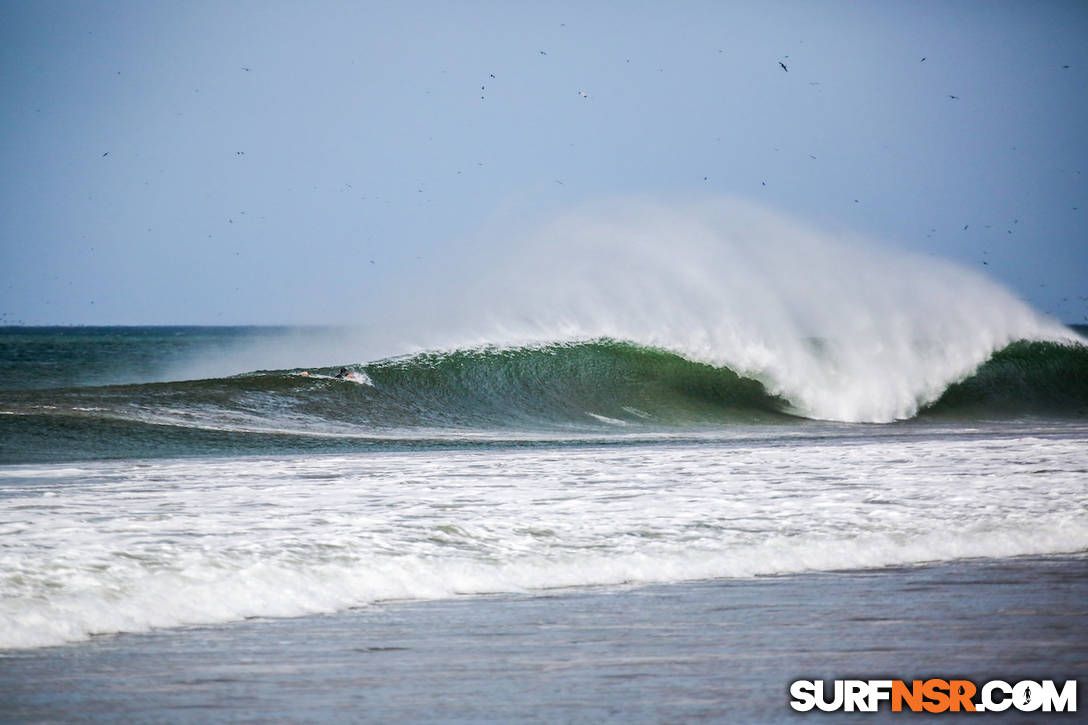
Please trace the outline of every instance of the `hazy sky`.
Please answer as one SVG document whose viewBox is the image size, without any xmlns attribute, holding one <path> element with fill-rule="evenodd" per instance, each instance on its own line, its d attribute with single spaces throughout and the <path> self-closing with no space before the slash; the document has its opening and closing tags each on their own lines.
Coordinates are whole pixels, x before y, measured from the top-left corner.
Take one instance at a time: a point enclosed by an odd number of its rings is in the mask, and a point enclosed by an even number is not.
<svg viewBox="0 0 1088 725">
<path fill-rule="evenodd" d="M 683 200 L 721 196 L 752 200 L 813 224 L 951 258 L 989 274 L 1038 307 L 1068 322 L 1088 322 L 1088 5 L 1074 2 L 287 2 L 13 1 L 0 2 L 0 55 L 3 113 L 0 117 L 0 324 L 273 324 L 350 322 L 380 313 L 394 292 L 426 288 L 444 274 L 473 274 L 455 263 L 495 217 L 540 219 L 597 200 L 628 196 Z"/>
</svg>

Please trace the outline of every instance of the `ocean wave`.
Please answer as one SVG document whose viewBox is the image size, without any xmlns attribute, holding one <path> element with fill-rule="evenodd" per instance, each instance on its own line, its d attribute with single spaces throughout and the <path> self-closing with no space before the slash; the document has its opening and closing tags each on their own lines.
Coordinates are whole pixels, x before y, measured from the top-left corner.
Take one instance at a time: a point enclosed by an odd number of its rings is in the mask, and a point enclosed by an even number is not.
<svg viewBox="0 0 1088 725">
<path fill-rule="evenodd" d="M 389 601 L 445 599 L 463 595 L 525 593 L 581 587 L 620 586 L 902 566 L 952 559 L 1076 553 L 1088 548 L 1088 531 L 1067 525 L 1059 533 L 1040 536 L 1037 532 L 1015 527 L 978 534 L 946 534 L 923 537 L 872 536 L 814 541 L 771 537 L 766 543 L 732 550 L 583 556 L 562 558 L 529 557 L 507 562 L 486 562 L 467 557 L 439 559 L 413 556 L 378 556 L 366 561 L 301 563 L 253 562 L 228 568 L 214 561 L 193 561 L 180 570 L 168 570 L 132 581 L 100 582 L 102 590 L 57 596 L 44 603 L 34 599 L 11 598 L 0 606 L 0 650 L 34 648 L 87 640 L 96 635 L 141 632 L 187 625 L 225 623 L 252 617 L 290 617 L 332 612 Z"/>
<path fill-rule="evenodd" d="M 971 375 L 948 386 L 939 399 L 925 409 L 925 413 L 952 413 L 964 415 L 1003 417 L 1027 414 L 1059 414 L 1078 417 L 1088 417 L 1088 347 L 1071 341 L 1067 343 L 1018 341 L 998 351 Z"/>
<path fill-rule="evenodd" d="M 715 428 L 736 425 L 805 424 L 793 400 L 771 392 L 767 383 L 729 369 L 691 360 L 662 349 L 607 339 L 517 347 L 486 347 L 420 354 L 352 366 L 355 382 L 334 379 L 336 369 L 258 371 L 230 377 L 178 382 L 46 390 L 12 391 L 4 394 L 0 461 L 54 460 L 58 451 L 91 457 L 198 454 L 237 451 L 342 449 L 401 440 L 448 439 L 452 436 L 600 435 Z M 919 418 L 956 417 L 986 419 L 1039 415 L 1088 418 L 1088 347 L 1076 343 L 1020 341 L 999 350 L 963 379 L 950 381 L 932 401 L 918 396 Z"/>
<path fill-rule="evenodd" d="M 78 641 L 100 634 L 339 611 L 389 600 L 447 598 L 467 594 L 538 592 L 556 588 L 644 584 L 907 565 L 980 557 L 1075 554 L 1088 548 L 1080 439 L 1031 437 L 1010 441 L 969 438 L 926 440 L 869 438 L 851 445 L 754 443 L 582 450 L 459 451 L 446 455 L 387 454 L 98 462 L 79 465 L 11 467 L 24 476 L 5 491 L 0 527 L 9 543 L 0 577 L 0 649 L 35 647 Z M 1049 471 L 1041 472 L 1034 461 L 1046 458 Z"/>
</svg>

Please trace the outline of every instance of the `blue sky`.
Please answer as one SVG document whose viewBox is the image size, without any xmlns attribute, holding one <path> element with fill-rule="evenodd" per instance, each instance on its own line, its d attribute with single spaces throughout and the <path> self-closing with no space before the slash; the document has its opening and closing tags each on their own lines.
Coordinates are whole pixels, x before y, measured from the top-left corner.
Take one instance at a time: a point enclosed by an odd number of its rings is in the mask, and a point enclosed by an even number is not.
<svg viewBox="0 0 1088 725">
<path fill-rule="evenodd" d="M 854 234 L 961 262 L 994 278 L 1037 307 L 1067 322 L 1088 322 L 1088 5 L 1082 2 L 388 2 L 44 2 L 0 4 L 1 97 L 0 324 L 343 324 L 376 314 L 402 296 L 448 283 L 444 276 L 475 274 L 467 259 L 493 221 L 530 227 L 572 208 L 621 197 L 684 201 L 723 197 L 753 201 L 832 233 Z"/>
</svg>

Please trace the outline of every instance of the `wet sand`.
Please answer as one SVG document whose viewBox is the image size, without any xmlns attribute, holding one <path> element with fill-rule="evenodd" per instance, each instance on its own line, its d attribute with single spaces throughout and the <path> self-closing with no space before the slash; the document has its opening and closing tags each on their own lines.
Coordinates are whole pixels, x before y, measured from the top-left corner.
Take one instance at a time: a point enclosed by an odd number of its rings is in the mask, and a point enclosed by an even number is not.
<svg viewBox="0 0 1088 725">
<path fill-rule="evenodd" d="M 620 589 L 561 590 L 531 595 L 477 596 L 431 602 L 392 602 L 339 614 L 102 637 L 83 644 L 0 653 L 0 722 L 434 722 L 438 723 L 675 722 L 799 722 L 806 718 L 884 722 L 929 721 L 934 715 L 794 713 L 789 707 L 788 683 L 796 679 L 961 678 L 974 680 L 1079 679 L 1080 701 L 1088 694 L 1088 558 L 1082 556 L 969 561 L 916 567 L 701 582 Z M 1008 713 L 986 715 L 984 722 L 1076 721 L 1078 714 Z M 941 718 L 979 722 L 977 713 Z"/>
</svg>

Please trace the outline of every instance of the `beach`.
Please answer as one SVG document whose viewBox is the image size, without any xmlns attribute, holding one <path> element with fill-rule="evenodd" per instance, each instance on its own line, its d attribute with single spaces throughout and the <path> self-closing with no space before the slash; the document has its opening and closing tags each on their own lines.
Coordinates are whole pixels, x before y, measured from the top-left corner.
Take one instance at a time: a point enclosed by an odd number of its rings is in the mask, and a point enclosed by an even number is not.
<svg viewBox="0 0 1088 725">
<path fill-rule="evenodd" d="M 794 713 L 789 706 L 788 684 L 797 679 L 958 677 L 974 681 L 1038 679 L 1088 679 L 1088 560 L 1081 556 L 969 561 L 849 572 L 833 572 L 634 587 L 558 590 L 527 595 L 466 596 L 444 601 L 382 603 L 332 615 L 285 619 L 258 619 L 225 625 L 96 638 L 87 643 L 0 654 L 0 697 L 5 703 L 3 722 L 69 722 L 123 720 L 130 722 L 542 722 L 799 722 L 828 715 Z M 934 716 L 885 711 L 875 715 L 838 713 L 836 719 L 877 722 L 926 721 Z M 1000 722 L 1040 722 L 1041 714 L 1012 711 L 985 717 Z M 945 715 L 945 719 L 978 720 L 977 714 Z M 1055 713 L 1050 716 L 1071 723 L 1076 715 Z"/>
</svg>

